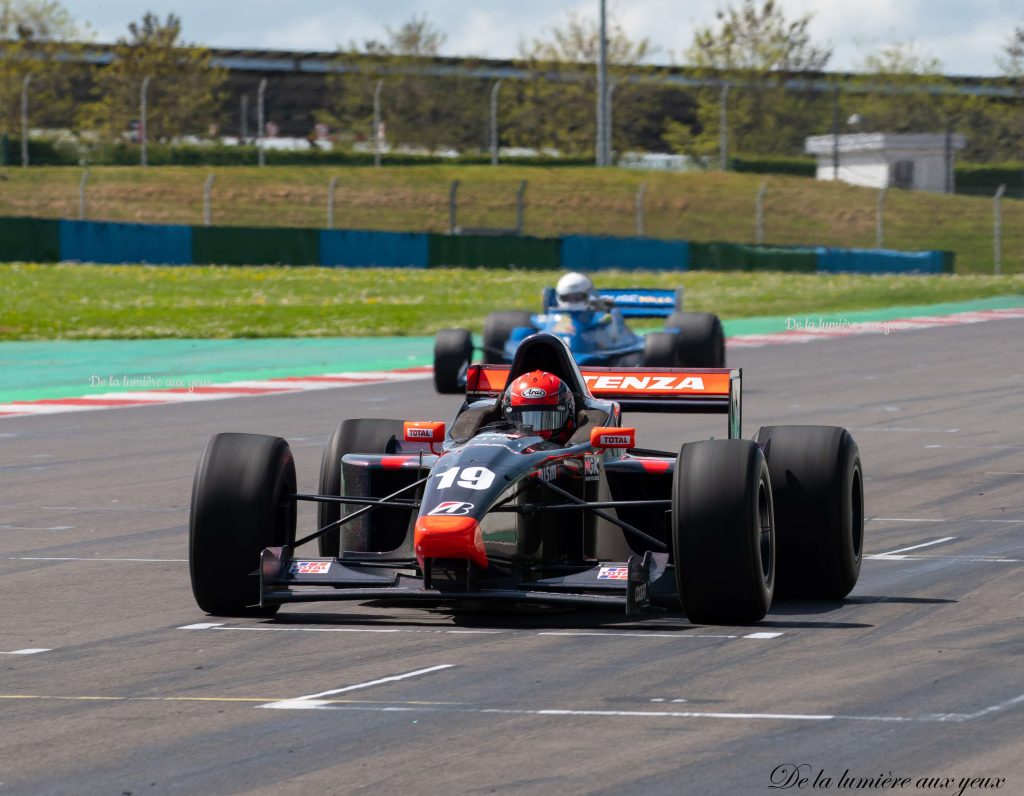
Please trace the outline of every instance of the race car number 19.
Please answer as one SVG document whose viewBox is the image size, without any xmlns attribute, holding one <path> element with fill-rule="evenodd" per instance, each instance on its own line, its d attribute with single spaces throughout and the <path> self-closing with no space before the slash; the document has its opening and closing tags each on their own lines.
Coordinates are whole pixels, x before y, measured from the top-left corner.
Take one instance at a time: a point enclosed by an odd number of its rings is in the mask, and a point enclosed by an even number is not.
<svg viewBox="0 0 1024 796">
<path fill-rule="evenodd" d="M 460 468 L 456 466 L 436 475 L 440 480 L 437 489 L 447 489 L 456 484 L 461 487 L 477 490 L 485 490 L 491 486 L 496 475 L 487 468 L 479 466 Z"/>
</svg>

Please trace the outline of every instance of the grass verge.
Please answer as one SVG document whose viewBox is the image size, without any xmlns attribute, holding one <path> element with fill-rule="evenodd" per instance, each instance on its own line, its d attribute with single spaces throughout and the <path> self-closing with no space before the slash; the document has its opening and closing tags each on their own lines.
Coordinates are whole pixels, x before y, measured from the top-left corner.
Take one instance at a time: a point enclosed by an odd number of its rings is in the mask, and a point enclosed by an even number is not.
<svg viewBox="0 0 1024 796">
<path fill-rule="evenodd" d="M 610 169 L 507 166 L 426 165 L 373 167 L 296 166 L 248 167 L 94 167 L 89 171 L 87 214 L 89 219 L 159 223 L 202 224 L 204 182 L 213 173 L 213 221 L 215 225 L 321 227 L 326 223 L 327 182 L 336 176 L 335 224 L 345 228 L 443 232 L 448 230 L 448 193 L 452 180 L 459 179 L 459 224 L 468 227 L 513 227 L 516 188 L 521 180 L 527 180 L 525 233 L 538 236 L 578 233 L 630 236 L 636 234 L 635 199 L 638 188 L 645 183 L 645 233 L 653 237 L 750 243 L 755 237 L 755 198 L 762 183 L 766 187 L 764 232 L 766 244 L 873 248 L 876 243 L 877 190 L 792 176 L 709 172 L 679 174 Z M 944 249 L 956 252 L 958 273 L 986 273 L 993 269 L 993 211 L 991 198 L 891 190 L 884 203 L 884 246 L 903 250 Z M 0 169 L 0 215 L 77 219 L 81 169 L 68 166 Z M 1024 273 L 1024 201 L 1003 200 L 1003 272 Z"/>
<path fill-rule="evenodd" d="M 439 327 L 464 326 L 479 332 L 488 311 L 503 309 L 538 309 L 541 288 L 554 284 L 561 272 L 502 269 L 434 269 L 428 270 L 186 266 L 180 267 L 11 264 L 0 266 L 0 340 L 368 336 L 433 334 Z M 807 315 L 1024 294 L 1024 274 L 1007 276 L 874 276 L 762 273 L 649 273 L 603 272 L 596 278 L 601 287 L 685 287 L 687 310 L 714 311 L 724 319 L 791 314 Z"/>
</svg>

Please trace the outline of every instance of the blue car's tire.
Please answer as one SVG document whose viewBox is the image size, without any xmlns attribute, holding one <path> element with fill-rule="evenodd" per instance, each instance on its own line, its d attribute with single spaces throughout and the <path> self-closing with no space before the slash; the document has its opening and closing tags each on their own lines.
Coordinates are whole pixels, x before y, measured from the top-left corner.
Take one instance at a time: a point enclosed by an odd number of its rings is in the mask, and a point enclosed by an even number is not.
<svg viewBox="0 0 1024 796">
<path fill-rule="evenodd" d="M 505 345 L 514 329 L 522 327 L 533 327 L 532 316 L 528 311 L 495 311 L 488 315 L 485 322 L 483 337 L 483 362 L 493 364 L 498 364 L 507 361 L 503 355 Z"/>
<path fill-rule="evenodd" d="M 675 312 L 666 321 L 666 329 L 678 329 L 678 364 L 683 367 L 726 367 L 725 338 L 720 318 L 711 313 Z"/>
<path fill-rule="evenodd" d="M 648 367 L 675 367 L 679 364 L 678 351 L 678 335 L 671 332 L 649 332 L 645 338 L 642 365 Z"/>
</svg>

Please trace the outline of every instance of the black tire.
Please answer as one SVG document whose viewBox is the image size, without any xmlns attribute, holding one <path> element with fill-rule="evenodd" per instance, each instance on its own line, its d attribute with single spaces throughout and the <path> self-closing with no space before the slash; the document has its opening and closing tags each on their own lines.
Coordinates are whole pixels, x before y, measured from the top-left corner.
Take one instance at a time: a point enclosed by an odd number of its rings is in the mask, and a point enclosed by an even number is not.
<svg viewBox="0 0 1024 796">
<path fill-rule="evenodd" d="M 259 567 L 261 551 L 266 547 L 292 545 L 295 539 L 296 513 L 296 477 L 293 457 L 286 440 L 276 437 L 251 434 L 223 433 L 210 438 L 195 472 L 190 513 L 189 561 L 193 593 L 200 608 L 208 613 L 222 616 L 273 615 L 279 606 L 259 607 L 259 581 L 255 573 Z"/>
<path fill-rule="evenodd" d="M 376 454 L 393 453 L 403 437 L 403 421 L 390 419 L 349 419 L 340 423 L 330 437 L 322 457 L 319 484 L 319 494 L 340 496 L 341 482 L 341 458 L 348 453 L 361 453 Z M 319 555 L 336 557 L 340 554 L 341 531 L 337 529 L 318 538 Z M 341 505 L 334 503 L 318 503 L 317 517 L 319 529 L 341 518 Z"/>
<path fill-rule="evenodd" d="M 473 358 L 473 345 L 470 332 L 466 329 L 456 328 L 440 330 L 435 338 L 434 355 L 434 381 L 437 392 L 443 394 L 456 394 L 465 391 L 465 371 Z"/>
<path fill-rule="evenodd" d="M 647 334 L 645 339 L 642 365 L 648 367 L 674 367 L 678 365 L 678 337 L 675 333 L 654 331 Z"/>
<path fill-rule="evenodd" d="M 483 337 L 483 362 L 497 364 L 505 361 L 502 355 L 502 351 L 512 332 L 516 328 L 533 326 L 532 317 L 529 312 L 516 310 L 493 312 L 488 315 L 485 322 Z"/>
<path fill-rule="evenodd" d="M 677 328 L 679 337 L 677 351 L 679 365 L 683 367 L 726 367 L 725 338 L 720 318 L 712 313 L 674 312 L 666 321 L 666 328 Z"/>
<path fill-rule="evenodd" d="M 841 600 L 853 589 L 859 577 L 863 546 L 863 481 L 858 446 L 847 430 L 838 426 L 765 426 L 758 431 L 757 442 L 764 450 L 772 482 L 778 540 L 778 558 L 777 593 L 780 597 L 822 600 Z"/>
<path fill-rule="evenodd" d="M 748 624 L 761 620 L 771 606 L 775 577 L 775 535 L 770 477 L 764 457 L 756 444 L 747 440 L 711 440 L 684 444 L 680 451 L 673 482 L 671 528 L 676 581 L 684 612 L 692 622 L 706 624 Z"/>
</svg>

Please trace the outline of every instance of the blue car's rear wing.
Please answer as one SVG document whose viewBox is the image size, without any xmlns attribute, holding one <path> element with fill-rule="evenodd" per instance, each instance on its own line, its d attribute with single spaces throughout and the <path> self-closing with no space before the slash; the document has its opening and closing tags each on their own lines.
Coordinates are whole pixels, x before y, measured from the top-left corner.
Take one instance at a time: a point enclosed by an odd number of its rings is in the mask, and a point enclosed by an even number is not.
<svg viewBox="0 0 1024 796">
<path fill-rule="evenodd" d="M 683 302 L 683 287 L 675 289 L 648 289 L 644 288 L 628 289 L 609 289 L 598 291 L 599 297 L 608 301 L 621 311 L 624 317 L 667 317 L 673 312 L 682 310 Z M 557 297 L 554 288 L 549 287 L 544 290 L 543 297 L 544 313 L 557 308 Z"/>
</svg>

